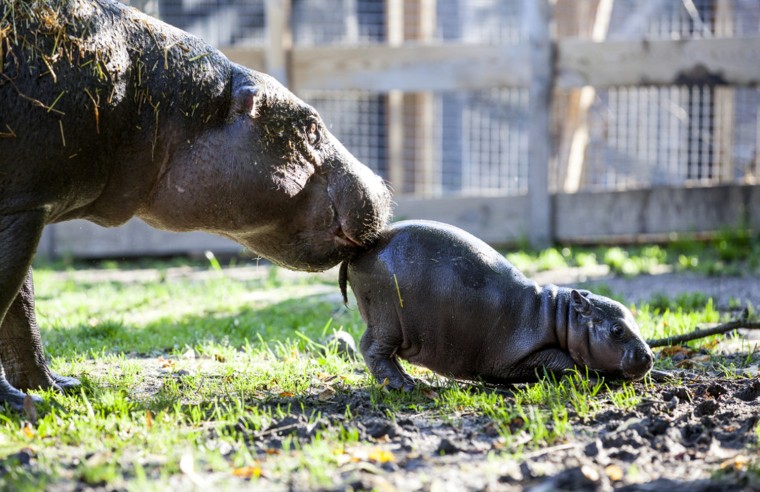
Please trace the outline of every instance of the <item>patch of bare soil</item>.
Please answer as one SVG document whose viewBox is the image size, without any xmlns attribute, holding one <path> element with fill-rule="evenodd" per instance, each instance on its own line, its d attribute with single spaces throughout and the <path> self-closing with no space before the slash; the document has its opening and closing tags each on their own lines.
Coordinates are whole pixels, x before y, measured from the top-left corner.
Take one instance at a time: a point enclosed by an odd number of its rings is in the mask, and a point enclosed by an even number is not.
<svg viewBox="0 0 760 492">
<path fill-rule="evenodd" d="M 365 390 L 339 394 L 328 404 L 307 397 L 302 410 L 274 422 L 264 431 L 248 432 L 243 424 L 236 429 L 245 434 L 249 446 L 264 459 L 275 450 L 281 450 L 288 436 L 303 444 L 311 441 L 318 431 L 337 426 L 355 430 L 363 443 L 370 442 L 392 453 L 395 459 L 375 466 L 364 462 L 348 463 L 333 477 L 335 490 L 543 490 L 707 491 L 760 490 L 760 474 L 747 469 L 751 464 L 758 465 L 755 427 L 759 418 L 760 382 L 757 378 L 731 379 L 694 377 L 677 386 L 665 385 L 649 389 L 649 397 L 632 410 L 622 411 L 607 403 L 592 420 L 584 421 L 571 413 L 574 431 L 566 440 L 543 449 L 527 450 L 521 455 L 504 455 L 504 441 L 489 418 L 473 414 L 457 414 L 443 420 L 432 412 L 407 410 L 394 413 L 381 402 L 373 406 Z M 286 483 L 264 476 L 260 484 L 266 488 L 302 490 L 308 477 L 296 474 Z M 504 403 L 510 405 L 510 391 L 503 391 Z M 351 408 L 352 418 L 346 417 L 346 406 Z"/>
</svg>

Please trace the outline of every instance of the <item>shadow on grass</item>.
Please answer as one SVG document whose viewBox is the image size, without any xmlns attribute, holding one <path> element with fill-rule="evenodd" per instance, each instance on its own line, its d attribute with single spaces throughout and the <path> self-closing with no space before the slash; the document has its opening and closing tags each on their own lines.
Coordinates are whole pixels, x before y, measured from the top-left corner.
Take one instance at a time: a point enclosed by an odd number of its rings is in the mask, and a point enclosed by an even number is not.
<svg viewBox="0 0 760 492">
<path fill-rule="evenodd" d="M 209 312 L 199 315 L 191 315 L 173 319 L 163 318 L 142 326 L 129 325 L 120 320 L 117 312 L 113 318 L 100 319 L 94 326 L 81 324 L 73 327 L 46 327 L 41 330 L 47 353 L 55 357 L 70 359 L 108 354 L 143 355 L 167 354 L 183 352 L 189 347 L 201 351 L 206 347 L 221 346 L 239 348 L 249 345 L 270 344 L 306 338 L 317 340 L 341 327 L 356 337 L 364 330 L 364 325 L 356 309 L 348 309 L 330 295 L 319 293 L 291 298 L 260 307 L 245 308 L 234 314 Z"/>
</svg>

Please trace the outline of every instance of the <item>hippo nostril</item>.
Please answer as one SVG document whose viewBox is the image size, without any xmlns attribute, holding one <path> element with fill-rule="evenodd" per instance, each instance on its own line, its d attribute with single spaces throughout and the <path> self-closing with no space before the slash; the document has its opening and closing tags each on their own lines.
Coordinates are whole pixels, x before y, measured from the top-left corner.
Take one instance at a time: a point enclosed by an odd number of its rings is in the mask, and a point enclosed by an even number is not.
<svg viewBox="0 0 760 492">
<path fill-rule="evenodd" d="M 653 363 L 653 356 L 652 351 L 646 348 L 644 349 L 638 349 L 636 353 L 636 358 L 642 365 L 651 366 Z"/>
</svg>

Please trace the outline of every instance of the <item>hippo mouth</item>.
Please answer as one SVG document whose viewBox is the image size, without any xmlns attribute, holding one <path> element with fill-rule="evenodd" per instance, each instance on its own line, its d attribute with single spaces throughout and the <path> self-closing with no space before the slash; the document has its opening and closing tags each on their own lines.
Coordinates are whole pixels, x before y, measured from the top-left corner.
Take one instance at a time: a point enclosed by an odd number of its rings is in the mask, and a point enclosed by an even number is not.
<svg viewBox="0 0 760 492">
<path fill-rule="evenodd" d="M 654 359 L 653 355 L 648 347 L 641 347 L 632 350 L 624 356 L 621 362 L 621 371 L 624 377 L 628 379 L 637 380 L 642 379 L 652 368 L 654 364 Z"/>
<path fill-rule="evenodd" d="M 345 231 L 342 225 L 338 224 L 333 231 L 334 240 L 336 244 L 340 247 L 345 247 L 354 249 L 363 247 L 363 245 L 348 235 Z"/>
<path fill-rule="evenodd" d="M 623 371 L 622 374 L 623 378 L 627 379 L 628 380 L 637 381 L 643 379 L 644 377 L 649 371 L 647 371 L 643 373 L 637 373 L 639 372 L 634 373 Z"/>
</svg>

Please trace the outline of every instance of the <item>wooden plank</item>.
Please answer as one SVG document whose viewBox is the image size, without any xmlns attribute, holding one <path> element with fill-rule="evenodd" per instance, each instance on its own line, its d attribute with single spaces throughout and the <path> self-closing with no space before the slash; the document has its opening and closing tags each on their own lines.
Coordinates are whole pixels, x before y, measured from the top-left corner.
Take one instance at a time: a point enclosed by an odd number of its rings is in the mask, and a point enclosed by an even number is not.
<svg viewBox="0 0 760 492">
<path fill-rule="evenodd" d="M 42 235 L 51 238 L 42 241 L 38 250 L 39 255 L 46 258 L 66 257 L 79 258 L 97 258 L 130 257 L 200 253 L 210 250 L 218 254 L 241 253 L 245 248 L 230 240 L 222 237 L 200 232 L 176 233 L 154 229 L 136 218 L 117 228 L 104 228 L 84 220 L 76 220 L 47 226 Z"/>
<path fill-rule="evenodd" d="M 528 205 L 528 195 L 518 195 L 516 196 L 484 197 L 451 197 L 431 199 L 406 197 L 396 197 L 397 204 L 394 214 L 394 221 L 410 219 L 421 220 L 434 220 L 447 223 L 462 228 L 491 244 L 500 245 L 514 243 L 527 237 L 529 228 Z"/>
<path fill-rule="evenodd" d="M 705 233 L 738 226 L 745 216 L 754 230 L 760 229 L 760 186 L 740 185 L 722 185 L 713 187 L 659 187 L 619 192 L 582 192 L 574 194 L 560 194 L 554 197 L 556 210 L 555 237 L 560 242 L 604 242 L 612 239 L 665 238 L 672 233 Z"/>
<path fill-rule="evenodd" d="M 529 112 L 531 116 L 528 126 L 529 153 L 528 158 L 528 174 L 529 218 L 530 228 L 528 232 L 529 241 L 535 247 L 548 247 L 553 240 L 552 221 L 552 203 L 549 190 L 549 167 L 552 151 L 550 128 L 549 122 L 554 79 L 552 58 L 553 48 L 551 40 L 551 8 L 548 0 L 523 0 L 523 23 L 531 50 L 530 62 L 531 70 L 531 81 L 529 85 Z"/>
<path fill-rule="evenodd" d="M 293 71 L 291 84 L 298 90 L 307 89 L 356 89 L 381 92 L 393 90 L 414 91 L 474 90 L 501 87 L 525 87 L 529 82 L 529 51 L 525 45 L 490 45 L 447 43 L 439 43 L 426 45 L 408 43 L 402 46 L 369 46 L 355 47 L 333 46 L 295 47 L 292 52 Z"/>
<path fill-rule="evenodd" d="M 598 87 L 664 85 L 714 84 L 725 85 L 754 86 L 760 84 L 760 65 L 757 54 L 760 50 L 760 38 L 714 38 L 712 39 L 618 41 L 597 42 L 573 39 L 564 39 L 557 42 L 557 87 L 565 89 L 588 85 Z"/>
<path fill-rule="evenodd" d="M 476 90 L 500 87 L 527 87 L 530 82 L 529 46 L 523 44 L 491 45 L 452 43 L 417 44 L 408 43 L 401 46 L 330 46 L 296 47 L 290 50 L 292 61 L 291 86 L 300 89 L 329 89 L 383 91 L 395 90 L 412 91 Z M 760 38 L 716 38 L 710 39 L 619 41 L 596 42 L 577 39 L 562 39 L 556 42 L 557 88 L 566 89 L 591 85 L 601 88 L 617 86 L 674 85 L 700 83 L 751 86 L 760 85 L 760 65 L 757 61 L 757 54 L 760 50 Z M 261 65 L 263 48 L 224 48 L 233 61 L 258 69 Z"/>
</svg>

